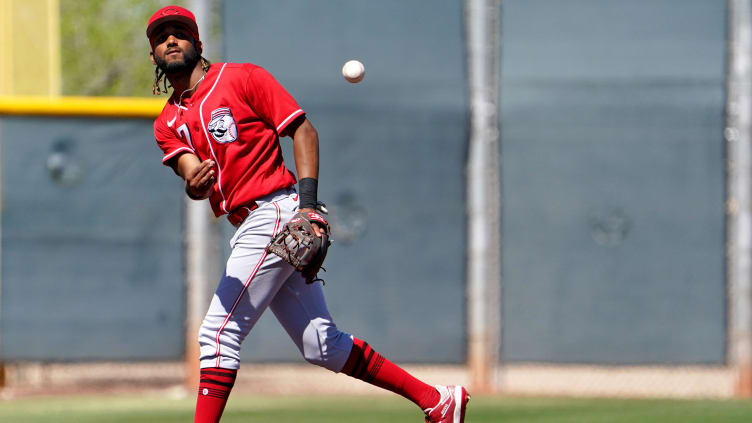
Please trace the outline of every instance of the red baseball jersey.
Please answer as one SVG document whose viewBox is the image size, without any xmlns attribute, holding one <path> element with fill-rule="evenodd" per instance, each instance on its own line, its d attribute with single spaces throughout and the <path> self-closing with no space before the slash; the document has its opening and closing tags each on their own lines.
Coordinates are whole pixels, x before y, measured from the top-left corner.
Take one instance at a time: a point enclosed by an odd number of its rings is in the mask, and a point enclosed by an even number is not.
<svg viewBox="0 0 752 423">
<path fill-rule="evenodd" d="M 200 160 L 213 159 L 217 165 L 217 179 L 209 198 L 214 213 L 217 217 L 250 204 L 256 199 L 280 189 L 296 184 L 295 176 L 285 167 L 278 135 L 292 122 L 304 113 L 291 95 L 264 68 L 251 64 L 217 63 L 212 65 L 202 81 L 192 95 L 178 103 L 179 97 L 173 94 L 154 123 L 154 132 L 157 143 L 164 153 L 162 161 L 164 165 L 186 151 L 195 154 Z"/>
</svg>

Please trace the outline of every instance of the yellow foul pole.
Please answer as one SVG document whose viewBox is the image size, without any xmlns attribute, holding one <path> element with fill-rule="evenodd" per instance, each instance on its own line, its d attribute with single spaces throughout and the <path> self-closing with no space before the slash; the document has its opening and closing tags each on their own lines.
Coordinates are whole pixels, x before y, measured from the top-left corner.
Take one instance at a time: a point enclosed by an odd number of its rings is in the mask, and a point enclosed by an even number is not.
<svg viewBox="0 0 752 423">
<path fill-rule="evenodd" d="M 58 96 L 61 92 L 60 61 L 60 11 L 59 0 L 0 0 L 0 95 Z"/>
</svg>

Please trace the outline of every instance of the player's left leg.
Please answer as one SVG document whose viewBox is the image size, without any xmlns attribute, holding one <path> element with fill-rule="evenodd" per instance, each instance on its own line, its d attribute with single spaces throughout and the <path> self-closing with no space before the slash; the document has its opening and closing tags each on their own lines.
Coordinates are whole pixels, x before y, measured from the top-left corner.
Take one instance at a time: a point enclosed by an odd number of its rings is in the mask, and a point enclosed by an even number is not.
<svg viewBox="0 0 752 423">
<path fill-rule="evenodd" d="M 352 337 L 348 334 L 340 331 L 334 323 L 327 308 L 322 288 L 320 283 L 306 284 L 299 272 L 294 272 L 281 287 L 269 305 L 270 309 L 289 335 L 307 362 L 329 369 L 335 372 L 339 372 L 347 360 L 353 345 Z"/>
<path fill-rule="evenodd" d="M 276 294 L 269 307 L 283 326 L 308 362 L 324 367 L 335 372 L 340 372 L 388 390 L 403 396 L 416 404 L 424 411 L 428 411 L 438 404 L 443 404 L 443 395 L 434 387 L 424 383 L 376 352 L 365 342 L 339 330 L 328 312 L 321 284 L 317 283 L 307 285 L 299 273 L 295 271 Z M 462 422 L 458 419 L 447 422 Z M 464 402 L 460 405 L 464 412 Z"/>
</svg>

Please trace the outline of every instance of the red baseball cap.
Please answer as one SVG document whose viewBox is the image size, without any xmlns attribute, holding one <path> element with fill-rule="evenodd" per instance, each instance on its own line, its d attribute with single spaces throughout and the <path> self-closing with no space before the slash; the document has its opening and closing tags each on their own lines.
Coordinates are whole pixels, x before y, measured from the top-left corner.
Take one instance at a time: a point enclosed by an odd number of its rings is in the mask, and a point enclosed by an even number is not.
<svg viewBox="0 0 752 423">
<path fill-rule="evenodd" d="M 194 14 L 189 10 L 179 6 L 171 5 L 162 8 L 155 12 L 149 20 L 148 25 L 146 30 L 146 34 L 153 48 L 153 36 L 155 31 L 161 24 L 169 22 L 177 22 L 185 25 L 195 40 L 199 42 L 199 33 L 198 28 Z"/>
</svg>

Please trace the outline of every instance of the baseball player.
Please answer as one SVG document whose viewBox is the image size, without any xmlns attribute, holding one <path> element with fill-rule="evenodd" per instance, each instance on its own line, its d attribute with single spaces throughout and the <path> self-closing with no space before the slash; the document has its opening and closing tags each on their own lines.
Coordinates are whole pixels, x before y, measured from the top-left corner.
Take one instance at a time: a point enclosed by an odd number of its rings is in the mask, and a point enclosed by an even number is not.
<svg viewBox="0 0 752 423">
<path fill-rule="evenodd" d="M 298 213 L 317 214 L 318 134 L 292 96 L 265 69 L 250 63 L 210 63 L 202 57 L 202 45 L 194 15 L 180 6 L 166 6 L 150 17 L 146 32 L 151 48 L 150 56 L 155 68 L 154 93 L 167 92 L 168 80 L 173 92 L 153 125 L 156 142 L 163 152 L 162 162 L 184 179 L 186 195 L 195 200 L 208 199 L 216 216 L 226 215 L 237 230 L 230 241 L 232 249 L 222 276 L 199 331 L 200 355 L 200 381 L 194 422 L 218 422 L 236 378 L 241 343 L 265 310 L 270 308 L 307 361 L 335 372 L 340 372 L 399 394 L 412 401 L 424 411 L 426 422 L 463 422 L 469 395 L 464 387 L 425 384 L 376 352 L 364 341 L 339 330 L 329 314 L 320 282 L 308 283 L 299 271 L 266 248 L 275 234 Z M 292 137 L 298 179 L 284 166 L 279 137 Z M 319 237 L 328 225 L 322 219 L 314 228 Z"/>
</svg>

